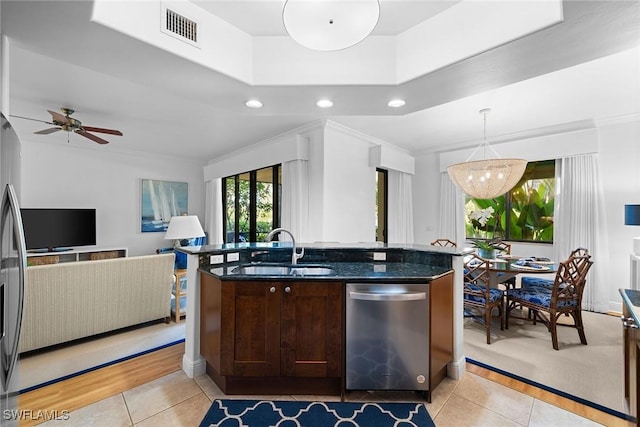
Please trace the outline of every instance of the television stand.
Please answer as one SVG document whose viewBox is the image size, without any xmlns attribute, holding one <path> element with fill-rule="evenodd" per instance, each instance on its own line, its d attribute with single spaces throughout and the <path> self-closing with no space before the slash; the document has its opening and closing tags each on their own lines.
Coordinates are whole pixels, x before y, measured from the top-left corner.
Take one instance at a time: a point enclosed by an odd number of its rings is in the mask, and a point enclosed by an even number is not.
<svg viewBox="0 0 640 427">
<path fill-rule="evenodd" d="M 36 265 L 60 263 L 67 262 L 86 261 L 111 258 L 127 257 L 127 249 L 122 247 L 110 248 L 88 247 L 86 248 L 56 248 L 51 252 L 47 249 L 29 250 L 27 256 L 27 265 Z"/>
<path fill-rule="evenodd" d="M 27 253 L 32 253 L 36 254 L 41 253 L 45 253 L 64 252 L 71 251 L 74 249 L 70 247 L 54 247 L 56 248 L 49 247 L 51 248 L 32 249 L 27 251 Z"/>
</svg>

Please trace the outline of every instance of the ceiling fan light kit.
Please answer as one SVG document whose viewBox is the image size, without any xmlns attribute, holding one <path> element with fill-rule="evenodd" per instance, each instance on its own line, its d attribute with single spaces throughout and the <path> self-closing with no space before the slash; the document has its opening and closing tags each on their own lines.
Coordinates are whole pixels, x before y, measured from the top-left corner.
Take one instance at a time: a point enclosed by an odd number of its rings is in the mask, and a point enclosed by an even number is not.
<svg viewBox="0 0 640 427">
<path fill-rule="evenodd" d="M 483 141 L 465 162 L 452 165 L 447 168 L 448 174 L 454 184 L 471 197 L 479 199 L 490 199 L 505 194 L 515 187 L 522 177 L 526 169 L 527 159 L 501 158 L 489 145 L 486 138 L 486 117 L 491 109 L 484 109 L 479 111 L 484 117 L 484 136 Z M 474 161 L 470 159 L 482 148 L 485 159 Z M 487 148 L 491 150 L 496 158 L 487 159 L 486 152 Z"/>
<path fill-rule="evenodd" d="M 341 50 L 352 46 L 360 42 L 370 35 L 378 23 L 380 12 L 379 0 L 285 0 L 282 14 L 284 26 L 289 36 L 299 44 L 310 49 L 320 51 L 332 51 Z"/>
</svg>

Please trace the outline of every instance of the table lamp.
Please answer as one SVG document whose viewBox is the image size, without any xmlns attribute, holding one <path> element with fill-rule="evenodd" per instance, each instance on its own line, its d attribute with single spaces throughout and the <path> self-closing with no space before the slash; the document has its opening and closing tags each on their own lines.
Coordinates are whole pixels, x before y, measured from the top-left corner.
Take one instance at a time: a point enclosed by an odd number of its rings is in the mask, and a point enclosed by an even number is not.
<svg viewBox="0 0 640 427">
<path fill-rule="evenodd" d="M 193 238 L 205 236 L 205 234 L 197 216 L 193 215 L 185 215 L 181 216 L 172 216 L 165 235 L 165 239 L 171 239 L 175 240 L 174 247 L 185 246 L 188 244 L 187 240 Z"/>
<path fill-rule="evenodd" d="M 625 205 L 625 225 L 631 225 L 640 226 L 640 205 Z M 633 244 L 633 250 L 636 255 L 640 255 L 640 237 L 635 237 Z"/>
</svg>

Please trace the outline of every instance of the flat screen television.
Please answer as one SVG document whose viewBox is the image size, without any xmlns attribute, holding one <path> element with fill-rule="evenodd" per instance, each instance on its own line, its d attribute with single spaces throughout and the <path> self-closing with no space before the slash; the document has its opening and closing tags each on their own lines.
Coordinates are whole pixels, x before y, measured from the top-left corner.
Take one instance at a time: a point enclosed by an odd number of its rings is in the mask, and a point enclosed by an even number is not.
<svg viewBox="0 0 640 427">
<path fill-rule="evenodd" d="M 76 208 L 22 208 L 21 212 L 27 250 L 54 251 L 68 250 L 73 246 L 96 245 L 96 209 Z"/>
</svg>

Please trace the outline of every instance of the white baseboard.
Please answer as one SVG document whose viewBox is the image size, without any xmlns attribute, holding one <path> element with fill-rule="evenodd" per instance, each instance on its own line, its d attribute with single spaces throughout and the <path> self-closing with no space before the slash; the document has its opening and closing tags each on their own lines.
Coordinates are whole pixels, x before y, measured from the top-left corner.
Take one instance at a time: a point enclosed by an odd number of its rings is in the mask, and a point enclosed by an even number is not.
<svg viewBox="0 0 640 427">
<path fill-rule="evenodd" d="M 466 359 L 464 356 L 457 361 L 450 362 L 447 366 L 447 376 L 455 380 L 460 380 L 463 376 L 466 370 Z"/>
<path fill-rule="evenodd" d="M 205 359 L 201 357 L 197 360 L 192 360 L 188 358 L 186 354 L 184 354 L 182 362 L 182 368 L 189 378 L 194 378 L 203 374 L 205 374 L 206 370 L 206 364 Z"/>
</svg>

